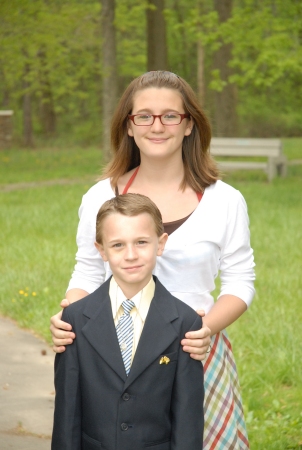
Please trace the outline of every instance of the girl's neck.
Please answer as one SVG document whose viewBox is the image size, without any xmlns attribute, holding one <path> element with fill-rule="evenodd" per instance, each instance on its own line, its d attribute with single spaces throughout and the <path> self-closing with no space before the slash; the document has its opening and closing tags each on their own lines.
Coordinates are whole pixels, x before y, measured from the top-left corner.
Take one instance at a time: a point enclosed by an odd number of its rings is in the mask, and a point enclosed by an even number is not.
<svg viewBox="0 0 302 450">
<path fill-rule="evenodd" d="M 175 160 L 164 160 L 160 159 L 149 161 L 151 160 L 145 160 L 142 158 L 140 166 L 137 177 L 140 181 L 146 183 L 146 184 L 161 185 L 161 186 L 166 185 L 173 183 L 180 185 L 183 179 L 184 175 L 184 168 L 183 164 L 182 159 Z"/>
</svg>

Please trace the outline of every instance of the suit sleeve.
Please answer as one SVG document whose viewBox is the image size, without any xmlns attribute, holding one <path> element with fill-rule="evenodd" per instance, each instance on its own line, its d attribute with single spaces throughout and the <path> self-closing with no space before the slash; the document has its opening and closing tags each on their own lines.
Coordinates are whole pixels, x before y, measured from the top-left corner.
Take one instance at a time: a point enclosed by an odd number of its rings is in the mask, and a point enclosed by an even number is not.
<svg viewBox="0 0 302 450">
<path fill-rule="evenodd" d="M 193 360 L 188 353 L 184 352 L 181 347 L 179 351 L 179 355 L 174 383 L 172 397 L 172 427 L 171 450 L 202 450 L 203 444 L 204 414 L 203 409 L 204 393 L 203 364 L 199 361 Z M 198 316 L 195 321 L 191 326 L 190 331 L 199 330 L 202 326 L 202 320 Z"/>
<path fill-rule="evenodd" d="M 73 344 L 66 346 L 65 352 L 55 356 L 55 387 L 56 393 L 55 402 L 54 421 L 52 439 L 51 450 L 81 450 L 81 402 L 79 378 L 79 367 L 77 351 L 76 339 Z M 68 312 L 68 307 L 63 311 L 62 320 L 72 324 Z"/>
</svg>

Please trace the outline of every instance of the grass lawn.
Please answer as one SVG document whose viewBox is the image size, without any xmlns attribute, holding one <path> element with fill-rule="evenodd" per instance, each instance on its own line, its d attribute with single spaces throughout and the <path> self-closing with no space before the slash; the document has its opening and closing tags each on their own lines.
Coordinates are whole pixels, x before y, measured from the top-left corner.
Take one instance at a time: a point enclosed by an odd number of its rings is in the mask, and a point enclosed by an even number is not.
<svg viewBox="0 0 302 450">
<path fill-rule="evenodd" d="M 302 345 L 302 307 L 302 228 L 301 223 L 302 201 L 302 166 L 289 166 L 288 178 L 276 178 L 269 185 L 264 174 L 256 172 L 239 172 L 227 176 L 225 180 L 241 191 L 247 200 L 251 224 L 252 244 L 255 252 L 257 280 L 256 284 L 257 294 L 249 311 L 229 329 L 239 371 L 246 417 L 252 450 L 271 450 L 302 449 Z M 95 148 L 73 150 L 13 150 L 0 153 L 0 221 L 1 225 L 0 262 L 1 277 L 0 292 L 0 312 L 18 321 L 21 326 L 32 329 L 49 341 L 49 317 L 57 311 L 59 302 L 64 295 L 67 283 L 74 264 L 75 245 L 75 233 L 78 221 L 77 210 L 82 196 L 92 184 L 100 171 L 100 150 Z M 59 178 L 79 179 L 76 183 L 56 186 L 38 186 L 33 188 L 8 192 L 1 191 L 1 184 L 49 180 Z M 302 139 L 286 139 L 285 152 L 289 159 L 302 159 Z"/>
<path fill-rule="evenodd" d="M 95 147 L 84 148 L 76 148 L 58 148 L 27 150 L 21 150 L 15 149 L 0 151 L 0 186 L 7 183 L 30 182 L 35 182 L 47 180 L 78 178 L 96 178 L 101 172 L 101 153 L 100 149 Z"/>
</svg>

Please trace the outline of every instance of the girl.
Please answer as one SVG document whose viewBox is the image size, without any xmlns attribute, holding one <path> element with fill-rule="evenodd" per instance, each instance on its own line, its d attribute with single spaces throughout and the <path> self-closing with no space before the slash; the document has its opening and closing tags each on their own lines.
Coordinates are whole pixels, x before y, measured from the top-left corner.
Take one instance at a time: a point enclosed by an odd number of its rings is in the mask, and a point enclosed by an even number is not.
<svg viewBox="0 0 302 450">
<path fill-rule="evenodd" d="M 115 195 L 131 192 L 145 195 L 152 199 L 160 209 L 169 238 L 163 255 L 156 265 L 155 274 L 169 291 L 203 315 L 203 328 L 193 333 L 187 333 L 183 342 L 183 350 L 189 352 L 192 358 L 203 360 L 205 373 L 205 417 L 204 450 L 249 449 L 236 369 L 231 347 L 225 328 L 237 319 L 246 310 L 254 295 L 254 269 L 253 252 L 250 246 L 247 209 L 242 195 L 235 189 L 219 180 L 217 168 L 209 153 L 211 134 L 209 122 L 202 111 L 191 88 L 183 79 L 172 73 L 164 71 L 154 71 L 145 74 L 132 81 L 121 98 L 113 118 L 111 135 L 113 159 L 105 170 L 101 181 L 91 188 L 84 197 L 79 211 L 80 219 L 77 236 L 78 251 L 76 256 L 77 262 L 62 307 L 91 293 L 111 275 L 110 267 L 101 260 L 94 246 L 96 214 L 102 203 Z M 71 343 L 74 335 L 59 313 L 51 319 L 55 351 L 64 351 L 64 345 Z M 214 281 L 220 271 L 221 291 L 215 303 L 211 293 L 215 287 Z"/>
</svg>

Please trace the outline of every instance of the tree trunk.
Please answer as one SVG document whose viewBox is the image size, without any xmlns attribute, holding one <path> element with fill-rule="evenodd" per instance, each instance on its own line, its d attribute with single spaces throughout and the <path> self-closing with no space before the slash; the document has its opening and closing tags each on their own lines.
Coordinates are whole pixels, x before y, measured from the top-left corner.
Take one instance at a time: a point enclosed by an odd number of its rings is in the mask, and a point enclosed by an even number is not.
<svg viewBox="0 0 302 450">
<path fill-rule="evenodd" d="M 26 67 L 24 80 L 23 85 L 25 92 L 23 96 L 23 141 L 25 146 L 28 147 L 33 147 L 33 138 L 32 117 L 31 98 L 31 94 L 29 91 L 29 84 L 27 80 L 26 81 L 26 76 L 28 73 L 29 69 L 30 68 Z"/>
<path fill-rule="evenodd" d="M 41 103 L 41 117 L 42 125 L 44 133 L 47 137 L 54 136 L 56 129 L 56 115 L 54 110 L 53 99 L 52 95 L 51 88 L 47 80 L 43 84 L 43 89 Z"/>
<path fill-rule="evenodd" d="M 51 85 L 49 81 L 49 75 L 47 67 L 47 55 L 43 49 L 38 52 L 38 56 L 40 61 L 40 82 L 42 94 L 40 106 L 40 112 L 41 110 L 40 118 L 44 134 L 49 137 L 55 134 L 56 128 L 56 117 L 53 100 Z"/>
<path fill-rule="evenodd" d="M 117 101 L 118 83 L 116 53 L 116 32 L 114 24 L 115 14 L 115 0 L 102 0 L 102 23 L 103 45 L 102 60 L 103 58 L 103 76 L 102 111 L 103 121 L 102 119 L 103 133 L 102 145 L 103 155 L 103 162 L 105 163 L 109 161 L 111 155 L 110 132 L 111 120 Z"/>
<path fill-rule="evenodd" d="M 205 79 L 204 75 L 205 71 L 204 60 L 204 48 L 200 40 L 197 43 L 197 95 L 199 102 L 199 103 L 203 108 L 205 105 Z"/>
<path fill-rule="evenodd" d="M 217 51 L 214 56 L 213 67 L 219 71 L 221 80 L 226 83 L 221 92 L 215 92 L 215 122 L 214 130 L 216 136 L 227 137 L 236 137 L 238 132 L 237 127 L 237 115 L 236 111 L 237 99 L 237 94 L 235 85 L 229 83 L 229 78 L 232 73 L 232 70 L 229 66 L 229 61 L 231 60 L 232 52 L 231 44 L 223 44 Z M 215 8 L 219 16 L 220 24 L 226 21 L 230 18 L 232 11 L 232 0 L 214 0 Z"/>
<path fill-rule="evenodd" d="M 200 36 L 197 42 L 197 96 L 200 104 L 203 108 L 205 105 L 206 88 L 205 75 L 205 50 L 202 42 Z M 200 33 L 202 31 L 203 17 L 206 11 L 206 7 L 205 0 L 199 0 L 197 4 L 198 8 L 198 13 L 200 21 L 198 27 Z"/>
<path fill-rule="evenodd" d="M 147 71 L 160 70 L 168 70 L 167 44 L 166 39 L 166 25 L 163 12 L 164 10 L 164 0 L 149 0 L 146 12 L 147 18 Z"/>
</svg>

